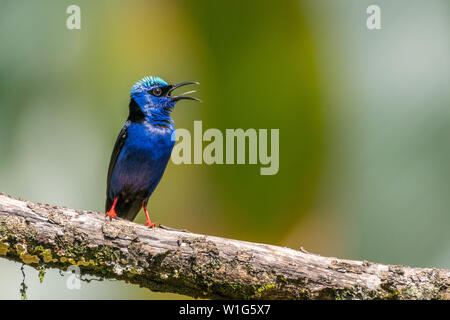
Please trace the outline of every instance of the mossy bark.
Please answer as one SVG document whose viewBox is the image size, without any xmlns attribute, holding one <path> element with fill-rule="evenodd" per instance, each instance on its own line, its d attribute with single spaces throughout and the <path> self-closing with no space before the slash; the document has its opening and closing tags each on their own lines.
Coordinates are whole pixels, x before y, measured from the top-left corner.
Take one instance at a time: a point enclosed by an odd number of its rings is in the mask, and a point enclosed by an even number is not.
<svg viewBox="0 0 450 320">
<path fill-rule="evenodd" d="M 180 293 L 194 297 L 238 299 L 450 299 L 450 270 L 385 265 L 361 261 L 355 261 L 324 257 L 288 248 L 202 235 L 161 227 L 152 229 L 124 220 L 107 221 L 103 214 L 87 211 L 82 211 L 19 200 L 0 194 L 0 256 L 27 264 L 36 268 L 56 268 L 64 270 L 73 265 L 79 266 L 82 273 L 134 283 L 155 291 Z"/>
</svg>

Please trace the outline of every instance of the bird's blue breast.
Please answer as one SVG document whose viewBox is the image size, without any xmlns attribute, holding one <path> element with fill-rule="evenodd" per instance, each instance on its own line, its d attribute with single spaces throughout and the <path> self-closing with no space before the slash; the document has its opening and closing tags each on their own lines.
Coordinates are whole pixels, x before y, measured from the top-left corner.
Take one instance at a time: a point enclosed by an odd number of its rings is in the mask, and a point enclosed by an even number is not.
<svg viewBox="0 0 450 320">
<path fill-rule="evenodd" d="M 114 195 L 120 192 L 124 189 L 137 192 L 148 191 L 148 197 L 152 193 L 162 176 L 171 154 L 174 144 L 172 137 L 174 131 L 173 127 L 163 127 L 153 126 L 147 122 L 136 123 L 132 122 L 127 129 L 127 137 L 113 170 L 111 178 L 111 191 Z"/>
</svg>

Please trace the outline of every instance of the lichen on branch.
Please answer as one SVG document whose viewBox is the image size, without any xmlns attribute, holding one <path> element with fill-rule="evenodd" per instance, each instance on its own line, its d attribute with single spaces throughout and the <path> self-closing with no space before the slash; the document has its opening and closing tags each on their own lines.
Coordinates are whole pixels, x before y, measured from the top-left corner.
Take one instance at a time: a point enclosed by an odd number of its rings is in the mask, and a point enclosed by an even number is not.
<svg viewBox="0 0 450 320">
<path fill-rule="evenodd" d="M 79 266 L 82 273 L 106 278 L 121 280 L 157 291 L 184 294 L 194 297 L 227 299 L 450 299 L 450 270 L 387 265 L 326 257 L 288 248 L 197 234 L 161 226 L 153 229 L 125 220 L 105 220 L 104 214 L 88 211 L 83 211 L 20 200 L 0 194 L 0 257 L 24 263 L 40 270 L 44 268 L 56 268 L 64 270 L 73 265 Z"/>
</svg>

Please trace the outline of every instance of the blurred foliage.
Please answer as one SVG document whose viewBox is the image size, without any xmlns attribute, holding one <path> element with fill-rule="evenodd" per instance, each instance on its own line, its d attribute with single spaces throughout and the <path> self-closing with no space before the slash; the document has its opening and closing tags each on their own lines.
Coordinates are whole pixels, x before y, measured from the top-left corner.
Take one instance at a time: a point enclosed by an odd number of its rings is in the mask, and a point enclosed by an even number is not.
<svg viewBox="0 0 450 320">
<path fill-rule="evenodd" d="M 321 169 L 323 128 L 317 83 L 313 48 L 298 1 L 271 2 L 237 1 L 226 2 L 197 1 L 188 6 L 210 57 L 200 70 L 206 75 L 204 93 L 205 105 L 202 115 L 205 126 L 223 129 L 229 128 L 280 128 L 280 170 L 276 176 L 259 176 L 259 168 L 251 165 L 219 166 L 209 169 L 215 181 L 221 181 L 216 186 L 223 198 L 222 214 L 233 223 L 230 231 L 237 237 L 244 236 L 256 241 L 277 242 L 295 222 L 308 212 L 315 197 L 317 181 Z"/>
</svg>

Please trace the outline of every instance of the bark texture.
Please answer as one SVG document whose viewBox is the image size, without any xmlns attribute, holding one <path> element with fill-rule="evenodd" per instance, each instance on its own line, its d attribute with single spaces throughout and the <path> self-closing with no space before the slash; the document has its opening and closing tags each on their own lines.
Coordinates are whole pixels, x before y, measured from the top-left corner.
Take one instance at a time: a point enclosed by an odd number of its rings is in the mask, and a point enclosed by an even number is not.
<svg viewBox="0 0 450 320">
<path fill-rule="evenodd" d="M 365 261 L 354 261 L 321 256 L 288 248 L 197 234 L 161 226 L 153 229 L 126 220 L 105 220 L 104 214 L 88 211 L 82 211 L 19 200 L 0 194 L 0 257 L 25 263 L 37 268 L 56 268 L 64 270 L 73 265 L 79 265 L 81 273 L 123 280 L 156 291 L 178 293 L 194 297 L 238 299 L 450 299 L 450 270 L 379 264 Z"/>
</svg>

